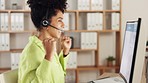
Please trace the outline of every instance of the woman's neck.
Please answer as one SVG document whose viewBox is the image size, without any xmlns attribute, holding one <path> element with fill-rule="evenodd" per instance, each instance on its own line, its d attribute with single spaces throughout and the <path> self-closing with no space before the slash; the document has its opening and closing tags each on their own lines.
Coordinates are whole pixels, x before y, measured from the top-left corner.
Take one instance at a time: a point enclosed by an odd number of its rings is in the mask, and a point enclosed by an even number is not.
<svg viewBox="0 0 148 83">
<path fill-rule="evenodd" d="M 43 30 L 39 32 L 39 34 L 38 38 L 42 41 L 47 38 L 54 38 L 45 30 Z"/>
</svg>

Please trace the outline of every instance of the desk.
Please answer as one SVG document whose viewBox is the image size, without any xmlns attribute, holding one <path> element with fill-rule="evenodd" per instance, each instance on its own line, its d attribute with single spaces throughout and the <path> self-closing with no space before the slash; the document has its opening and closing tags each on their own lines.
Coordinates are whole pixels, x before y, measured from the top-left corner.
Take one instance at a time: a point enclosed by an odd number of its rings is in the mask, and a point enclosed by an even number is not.
<svg viewBox="0 0 148 83">
<path fill-rule="evenodd" d="M 142 76 L 141 79 L 141 83 L 148 83 L 148 56 L 145 56 L 145 62 L 143 68 Z M 112 77 L 121 76 L 117 73 L 105 73 L 98 77 L 98 79 L 99 79 L 107 77 Z M 148 50 L 147 51 L 148 53 Z"/>
<path fill-rule="evenodd" d="M 114 77 L 119 76 L 119 77 L 121 76 L 117 73 L 105 73 L 101 75 L 101 77 L 100 75 L 98 79 L 109 77 Z M 146 82 L 145 75 L 144 71 L 141 79 L 141 83 L 142 83 L 148 83 L 148 81 Z"/>
<path fill-rule="evenodd" d="M 99 79 L 107 77 L 115 77 L 119 76 L 119 77 L 121 76 L 117 73 L 105 73 L 101 75 L 101 77 L 100 75 L 98 79 Z"/>
</svg>

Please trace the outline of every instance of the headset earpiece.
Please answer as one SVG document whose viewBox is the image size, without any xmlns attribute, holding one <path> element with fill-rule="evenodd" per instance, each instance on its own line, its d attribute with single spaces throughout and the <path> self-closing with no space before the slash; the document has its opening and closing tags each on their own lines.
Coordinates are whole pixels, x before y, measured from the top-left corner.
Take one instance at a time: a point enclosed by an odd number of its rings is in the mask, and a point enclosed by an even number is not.
<svg viewBox="0 0 148 83">
<path fill-rule="evenodd" d="M 47 19 L 42 20 L 42 23 L 41 23 L 43 27 L 48 27 L 50 23 L 49 22 Z"/>
</svg>

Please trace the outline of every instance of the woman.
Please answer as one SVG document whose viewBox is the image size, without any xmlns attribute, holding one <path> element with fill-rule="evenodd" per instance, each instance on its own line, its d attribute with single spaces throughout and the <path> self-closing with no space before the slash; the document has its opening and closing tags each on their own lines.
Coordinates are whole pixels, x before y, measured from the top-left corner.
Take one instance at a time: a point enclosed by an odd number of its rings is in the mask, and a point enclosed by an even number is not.
<svg viewBox="0 0 148 83">
<path fill-rule="evenodd" d="M 56 52 L 56 40 L 60 38 L 61 36 L 62 30 L 61 30 L 64 26 L 63 20 L 62 22 L 64 12 L 66 9 L 66 0 L 28 0 L 29 7 L 31 8 L 31 18 L 36 28 L 39 32 L 39 35 L 37 36 L 31 36 L 28 43 L 24 49 L 22 53 L 19 66 L 18 83 L 64 83 L 64 76 L 66 73 L 66 64 L 69 52 L 71 45 L 71 40 L 69 37 L 65 37 L 65 36 L 60 39 L 62 39 L 61 43 L 63 48 L 59 55 Z"/>
</svg>

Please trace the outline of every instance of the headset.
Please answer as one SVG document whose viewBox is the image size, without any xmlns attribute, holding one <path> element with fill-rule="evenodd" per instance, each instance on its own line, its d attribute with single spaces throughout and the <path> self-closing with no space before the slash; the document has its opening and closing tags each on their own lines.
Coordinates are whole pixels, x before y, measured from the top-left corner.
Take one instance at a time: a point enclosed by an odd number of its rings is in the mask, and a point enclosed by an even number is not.
<svg viewBox="0 0 148 83">
<path fill-rule="evenodd" d="M 44 19 L 41 21 L 41 25 L 44 27 L 46 27 L 50 26 L 56 29 L 62 31 L 60 32 L 65 32 L 63 30 L 56 27 L 50 24 L 50 20 L 48 20 L 49 9 L 48 7 L 47 12 Z"/>
<path fill-rule="evenodd" d="M 41 25 L 44 27 L 48 27 L 50 25 L 50 21 L 48 20 L 49 8 L 48 8 L 46 13 L 45 18 L 43 18 L 42 22 L 41 20 Z"/>
</svg>

